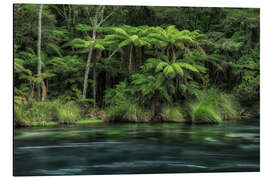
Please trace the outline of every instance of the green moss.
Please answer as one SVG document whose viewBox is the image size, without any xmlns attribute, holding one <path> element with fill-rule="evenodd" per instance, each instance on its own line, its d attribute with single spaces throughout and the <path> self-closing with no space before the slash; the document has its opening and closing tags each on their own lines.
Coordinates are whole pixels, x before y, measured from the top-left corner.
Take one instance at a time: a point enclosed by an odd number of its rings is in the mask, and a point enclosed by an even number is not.
<svg viewBox="0 0 270 180">
<path fill-rule="evenodd" d="M 48 122 L 44 121 L 38 122 L 34 121 L 33 123 L 32 121 L 32 126 L 56 126 L 59 124 L 57 122 L 51 121 Z"/>
<path fill-rule="evenodd" d="M 98 123 L 102 123 L 105 121 L 101 120 L 80 120 L 75 122 L 77 123 L 75 124 L 85 124 Z"/>
</svg>

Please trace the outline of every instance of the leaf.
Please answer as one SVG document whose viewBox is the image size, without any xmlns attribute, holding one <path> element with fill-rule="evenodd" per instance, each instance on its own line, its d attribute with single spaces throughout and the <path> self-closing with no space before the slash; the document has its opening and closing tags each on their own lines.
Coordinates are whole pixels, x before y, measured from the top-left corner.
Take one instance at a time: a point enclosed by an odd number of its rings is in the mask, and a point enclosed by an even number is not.
<svg viewBox="0 0 270 180">
<path fill-rule="evenodd" d="M 55 44 L 51 43 L 48 43 L 47 46 L 52 50 L 57 53 L 61 58 L 62 56 L 62 51 L 60 47 Z"/>
<path fill-rule="evenodd" d="M 119 43 L 118 47 L 121 48 L 130 44 L 132 41 L 131 39 L 127 39 L 125 40 L 120 43 Z"/>
<path fill-rule="evenodd" d="M 172 64 L 172 65 L 175 71 L 181 76 L 185 75 L 184 74 L 183 70 L 179 64 L 175 63 Z"/>
<path fill-rule="evenodd" d="M 115 27 L 113 27 L 112 30 L 119 34 L 124 36 L 128 38 L 129 36 L 127 32 L 121 28 Z"/>
<path fill-rule="evenodd" d="M 155 73 L 156 71 L 156 73 L 162 70 L 164 70 L 162 69 L 168 65 L 168 63 L 162 62 L 161 62 L 156 66 Z"/>
<path fill-rule="evenodd" d="M 102 51 L 105 49 L 103 45 L 101 44 L 95 44 L 94 47 L 96 49 L 98 49 Z"/>
<path fill-rule="evenodd" d="M 179 63 L 178 63 L 180 67 L 182 67 L 191 71 L 195 72 L 199 72 L 195 67 L 191 65 L 186 63 L 181 62 Z"/>
<path fill-rule="evenodd" d="M 176 74 L 173 67 L 170 65 L 168 65 L 168 66 L 164 68 L 163 72 L 168 79 L 173 79 L 174 78 Z"/>
</svg>

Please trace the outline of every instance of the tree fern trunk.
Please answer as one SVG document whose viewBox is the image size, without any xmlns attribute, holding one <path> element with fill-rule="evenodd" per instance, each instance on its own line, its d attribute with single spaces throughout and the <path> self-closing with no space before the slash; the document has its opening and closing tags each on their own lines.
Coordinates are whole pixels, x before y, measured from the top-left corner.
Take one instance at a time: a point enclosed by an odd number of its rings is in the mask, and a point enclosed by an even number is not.
<svg viewBox="0 0 270 180">
<path fill-rule="evenodd" d="M 125 64 L 125 54 L 123 52 L 121 55 L 120 70 L 123 70 L 123 68 Z"/>
<path fill-rule="evenodd" d="M 156 90 L 152 98 L 151 99 L 151 108 L 150 106 L 151 112 L 151 118 L 154 118 L 156 113 L 156 105 L 158 97 L 159 92 L 157 91 Z"/>
<path fill-rule="evenodd" d="M 136 73 L 135 72 L 135 64 L 133 56 L 133 46 L 132 44 L 130 48 L 129 63 L 129 72 L 132 74 Z"/>
<path fill-rule="evenodd" d="M 41 4 L 39 10 L 38 25 L 38 38 L 37 49 L 38 59 L 37 72 L 39 78 L 41 75 L 41 32 L 42 28 L 41 30 L 42 26 L 42 16 L 43 4 Z M 41 83 L 38 83 L 38 97 L 40 100 L 40 94 L 41 96 L 40 92 L 41 88 Z"/>
<path fill-rule="evenodd" d="M 176 56 L 175 51 L 173 45 L 171 46 L 172 52 L 172 53 L 173 58 L 172 56 L 173 60 L 174 64 L 176 61 Z"/>
</svg>

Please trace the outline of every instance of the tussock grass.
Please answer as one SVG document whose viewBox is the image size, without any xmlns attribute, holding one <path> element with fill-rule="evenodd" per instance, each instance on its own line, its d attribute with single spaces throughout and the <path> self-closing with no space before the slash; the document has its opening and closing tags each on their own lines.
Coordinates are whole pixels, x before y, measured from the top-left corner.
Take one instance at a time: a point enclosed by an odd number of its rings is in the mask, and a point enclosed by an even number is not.
<svg viewBox="0 0 270 180">
<path fill-rule="evenodd" d="M 191 119 L 192 117 L 192 122 L 199 123 L 210 123 L 208 122 L 216 123 L 220 123 L 224 120 L 236 118 L 239 106 L 236 101 L 234 97 L 225 93 L 220 91 L 217 89 L 212 88 L 212 89 L 205 90 L 200 93 L 195 101 L 189 103 L 190 113 Z"/>
<path fill-rule="evenodd" d="M 15 106 L 14 111 L 14 126 L 17 127 L 24 127 L 31 126 L 31 119 L 26 112 L 26 110 L 23 106 L 19 105 L 20 106 Z"/>
<path fill-rule="evenodd" d="M 60 124 L 70 124 L 74 123 L 79 119 L 81 114 L 79 106 L 75 104 L 65 104 L 63 105 L 58 107 L 57 110 L 57 119 Z"/>
<path fill-rule="evenodd" d="M 34 101 L 34 100 L 26 104 L 16 104 L 14 111 L 15 127 L 24 126 L 22 127 L 29 126 L 43 126 L 50 125 L 53 123 L 51 122 L 56 122 L 60 124 L 66 124 L 75 123 L 81 116 L 81 112 L 80 108 L 77 104 L 73 103 L 62 104 L 59 100 L 49 101 L 48 100 L 43 102 L 39 101 Z"/>
<path fill-rule="evenodd" d="M 208 104 L 197 102 L 190 104 L 191 108 L 191 114 L 192 122 L 195 123 L 222 123 L 222 121 L 223 121 L 221 117 L 218 113 L 218 109 L 213 106 Z"/>
<path fill-rule="evenodd" d="M 181 107 L 179 106 L 175 106 L 171 107 L 167 106 L 163 106 L 161 109 L 161 111 L 160 115 L 162 116 L 162 120 L 166 122 L 185 122 L 186 120 L 184 118 Z"/>
<path fill-rule="evenodd" d="M 150 120 L 150 114 L 149 112 L 144 110 L 138 105 L 134 103 L 133 103 L 125 102 L 127 103 L 122 103 L 118 105 L 114 106 L 111 106 L 106 109 L 106 121 L 110 121 L 108 122 L 115 121 L 119 121 L 138 122 L 146 122 Z"/>
</svg>

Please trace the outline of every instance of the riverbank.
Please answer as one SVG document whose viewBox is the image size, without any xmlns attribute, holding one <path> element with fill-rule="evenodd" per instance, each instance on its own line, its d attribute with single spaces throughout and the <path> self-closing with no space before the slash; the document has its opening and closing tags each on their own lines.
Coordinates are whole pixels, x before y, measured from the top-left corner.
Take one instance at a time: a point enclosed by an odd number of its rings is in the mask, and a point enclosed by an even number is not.
<svg viewBox="0 0 270 180">
<path fill-rule="evenodd" d="M 50 127 L 54 126 L 54 127 L 62 125 L 59 122 L 51 121 L 48 122 L 44 121 L 39 122 L 35 121 L 33 123 L 32 121 L 30 127 Z M 80 120 L 75 122 L 71 125 L 83 125 L 95 123 L 104 123 L 104 121 L 102 120 Z"/>
<path fill-rule="evenodd" d="M 62 101 L 58 99 L 42 101 L 37 101 L 33 99 L 25 100 L 15 98 L 14 111 L 14 127 L 21 127 L 44 126 L 51 126 L 75 124 L 86 124 L 96 122 L 121 122 L 144 123 L 167 122 L 187 123 L 198 124 L 218 124 L 235 119 L 241 119 L 259 116 L 259 106 L 246 107 L 240 104 L 234 96 L 227 94 L 216 89 L 210 89 L 201 92 L 197 97 L 192 100 L 184 100 L 180 103 L 174 103 L 170 104 L 162 103 L 152 103 L 150 109 L 149 106 L 143 106 L 135 102 L 127 101 L 121 101 L 101 109 L 92 107 L 90 103 L 86 102 L 66 101 Z"/>
</svg>

